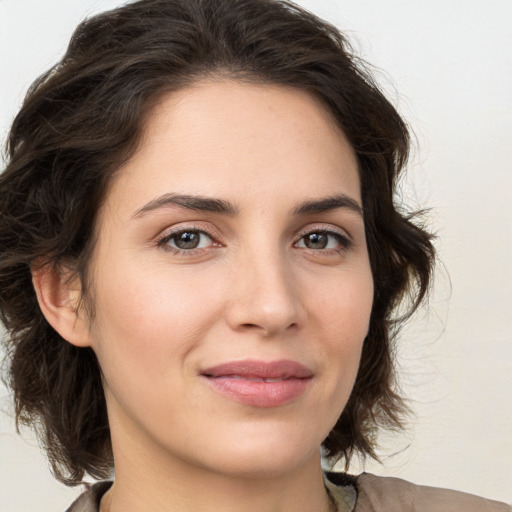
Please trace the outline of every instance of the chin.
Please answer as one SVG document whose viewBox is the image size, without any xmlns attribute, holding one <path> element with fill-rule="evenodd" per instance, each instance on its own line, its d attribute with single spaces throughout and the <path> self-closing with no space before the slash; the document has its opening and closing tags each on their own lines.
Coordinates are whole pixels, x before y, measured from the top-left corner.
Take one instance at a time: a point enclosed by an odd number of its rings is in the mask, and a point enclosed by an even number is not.
<svg viewBox="0 0 512 512">
<path fill-rule="evenodd" d="M 208 453 L 208 461 L 204 460 L 206 466 L 221 474 L 240 477 L 262 479 L 278 477 L 312 463 L 320 465 L 320 447 L 323 433 L 315 438 L 305 433 L 303 425 L 299 431 L 265 428 L 261 425 L 252 424 L 252 428 L 239 429 L 237 433 L 229 436 L 229 441 L 223 444 L 222 439 L 217 439 L 216 449 L 212 451 L 212 444 L 209 445 L 208 450 L 203 452 L 203 456 Z"/>
<path fill-rule="evenodd" d="M 318 466 L 320 466 L 320 447 L 310 453 L 305 454 L 296 449 L 293 453 L 280 451 L 271 453 L 247 453 L 233 458 L 223 459 L 221 467 L 217 466 L 216 472 L 226 476 L 261 480 L 278 478 L 306 466 L 310 465 L 313 460 L 318 459 Z"/>
</svg>

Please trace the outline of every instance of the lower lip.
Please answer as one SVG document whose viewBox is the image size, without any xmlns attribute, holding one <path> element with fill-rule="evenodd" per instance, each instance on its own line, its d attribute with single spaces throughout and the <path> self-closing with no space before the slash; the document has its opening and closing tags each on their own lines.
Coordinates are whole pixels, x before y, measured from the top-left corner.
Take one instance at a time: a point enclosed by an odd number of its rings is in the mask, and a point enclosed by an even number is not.
<svg viewBox="0 0 512 512">
<path fill-rule="evenodd" d="M 241 403 L 257 407 L 276 407 L 289 403 L 301 396 L 306 390 L 312 378 L 294 378 L 273 382 L 246 380 L 238 378 L 224 377 L 208 377 L 204 376 L 208 384 L 215 390 L 221 394 Z"/>
</svg>

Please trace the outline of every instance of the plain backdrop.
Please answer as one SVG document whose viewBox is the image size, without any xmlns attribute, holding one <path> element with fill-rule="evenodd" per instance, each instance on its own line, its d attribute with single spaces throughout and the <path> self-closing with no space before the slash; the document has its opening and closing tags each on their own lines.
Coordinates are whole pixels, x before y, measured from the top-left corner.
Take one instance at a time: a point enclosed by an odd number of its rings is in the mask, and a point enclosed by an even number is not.
<svg viewBox="0 0 512 512">
<path fill-rule="evenodd" d="M 378 79 L 413 129 L 417 142 L 403 189 L 403 202 L 412 208 L 431 207 L 430 223 L 440 238 L 436 241 L 441 261 L 428 310 L 423 310 L 402 334 L 398 353 L 403 388 L 416 414 L 405 434 L 382 437 L 382 464 L 367 464 L 366 470 L 381 474 L 400 476 L 424 484 L 455 488 L 512 503 L 512 64 L 512 0 L 304 0 L 298 3 L 332 22 L 347 33 L 357 52 L 378 68 Z M 30 82 L 60 57 L 76 24 L 84 17 L 121 3 L 113 0 L 0 0 L 0 136 L 2 140 Z M 0 512 L 52 512 L 64 510 L 80 489 L 67 489 L 53 480 L 34 439 L 28 434 L 18 438 L 11 418 L 8 391 L 0 387 L 0 432 Z"/>
</svg>

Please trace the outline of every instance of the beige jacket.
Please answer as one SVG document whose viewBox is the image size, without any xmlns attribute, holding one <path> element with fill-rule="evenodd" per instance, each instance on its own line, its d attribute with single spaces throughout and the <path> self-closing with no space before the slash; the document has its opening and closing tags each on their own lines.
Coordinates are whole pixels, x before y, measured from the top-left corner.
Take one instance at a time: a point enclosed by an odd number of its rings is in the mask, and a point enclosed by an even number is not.
<svg viewBox="0 0 512 512">
<path fill-rule="evenodd" d="M 365 473 L 357 477 L 352 477 L 342 474 L 328 473 L 326 483 L 328 490 L 338 503 L 340 511 L 345 512 L 347 500 L 355 490 L 356 505 L 352 512 L 512 512 L 512 507 L 500 502 L 489 500 L 465 493 L 443 489 L 416 485 L 397 478 L 380 477 Z M 111 486 L 111 482 L 100 482 L 87 488 L 83 494 L 68 508 L 66 512 L 98 512 L 100 500 L 103 495 Z"/>
<path fill-rule="evenodd" d="M 356 504 L 352 512 L 512 512 L 512 507 L 504 503 L 485 499 L 471 494 L 445 489 L 416 485 L 402 479 L 376 476 L 368 473 L 364 473 L 353 479 L 357 492 Z M 326 485 L 331 494 L 340 504 L 340 510 L 347 510 L 341 506 L 346 493 L 347 476 L 342 474 L 328 473 Z"/>
</svg>

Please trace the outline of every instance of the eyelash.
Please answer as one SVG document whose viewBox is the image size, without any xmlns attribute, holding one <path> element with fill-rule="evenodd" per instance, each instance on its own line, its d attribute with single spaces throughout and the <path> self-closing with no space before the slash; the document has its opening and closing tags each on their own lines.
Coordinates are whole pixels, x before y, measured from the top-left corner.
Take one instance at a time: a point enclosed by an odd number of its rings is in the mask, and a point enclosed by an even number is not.
<svg viewBox="0 0 512 512">
<path fill-rule="evenodd" d="M 210 234 L 204 229 L 192 226 L 178 229 L 163 235 L 156 240 L 156 245 L 165 251 L 170 252 L 176 255 L 197 255 L 202 253 L 211 249 L 211 245 L 217 247 L 221 247 L 220 243 L 215 241 L 215 237 Z M 300 248 L 314 254 L 331 254 L 335 253 L 339 254 L 344 252 L 350 248 L 353 244 L 352 240 L 345 234 L 331 229 L 320 228 L 310 229 L 301 233 L 297 241 L 293 244 L 295 247 L 309 235 L 317 234 L 320 235 L 326 235 L 335 238 L 340 247 L 334 248 L 311 249 L 306 246 Z M 192 233 L 209 238 L 210 242 L 208 247 L 203 247 L 187 249 L 183 249 L 176 247 L 170 246 L 169 242 L 179 236 L 186 233 Z"/>
<path fill-rule="evenodd" d="M 210 241 L 209 245 L 213 243 L 216 246 L 220 248 L 221 244 L 215 241 L 215 237 L 208 233 L 205 229 L 193 226 L 176 229 L 176 230 L 166 233 L 164 235 L 157 239 L 156 245 L 165 251 L 170 252 L 176 255 L 184 255 L 199 254 L 210 249 L 210 247 L 204 247 L 188 249 L 183 249 L 169 245 L 169 242 L 181 235 L 188 233 L 200 234 L 202 236 L 206 236 Z"/>
<path fill-rule="evenodd" d="M 322 254 L 322 255 L 335 253 L 339 254 L 344 252 L 351 248 L 353 244 L 352 240 L 345 234 L 341 232 L 335 230 L 323 228 L 310 228 L 301 234 L 299 239 L 294 245 L 296 246 L 299 242 L 303 240 L 309 235 L 317 234 L 322 235 L 327 235 L 334 238 L 340 246 L 336 248 L 312 249 L 305 247 L 303 248 L 311 253 Z"/>
</svg>

